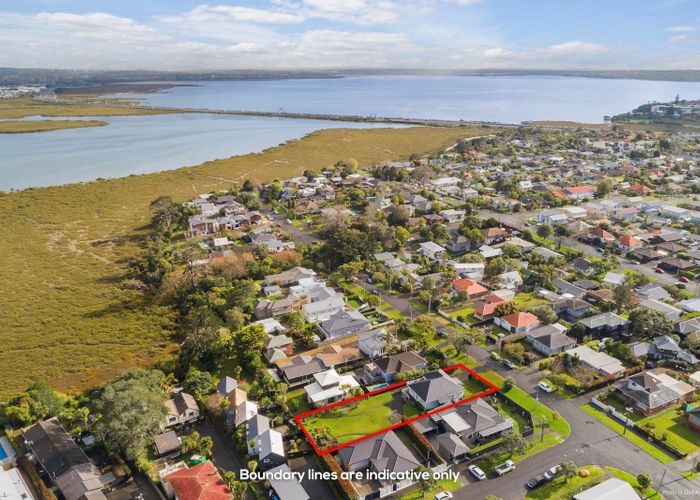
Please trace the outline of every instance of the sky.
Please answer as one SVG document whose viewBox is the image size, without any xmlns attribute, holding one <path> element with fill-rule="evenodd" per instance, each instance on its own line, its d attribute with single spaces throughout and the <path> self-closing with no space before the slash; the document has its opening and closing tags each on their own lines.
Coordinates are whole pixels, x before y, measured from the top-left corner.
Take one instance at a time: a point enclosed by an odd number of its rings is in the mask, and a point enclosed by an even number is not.
<svg viewBox="0 0 700 500">
<path fill-rule="evenodd" d="M 700 69 L 700 0 L 248 0 L 203 2 L 194 0 L 0 0 L 0 67 L 30 67 L 78 69 L 140 69 L 169 70 L 391 68 L 452 69 L 509 68 L 538 69 Z"/>
</svg>

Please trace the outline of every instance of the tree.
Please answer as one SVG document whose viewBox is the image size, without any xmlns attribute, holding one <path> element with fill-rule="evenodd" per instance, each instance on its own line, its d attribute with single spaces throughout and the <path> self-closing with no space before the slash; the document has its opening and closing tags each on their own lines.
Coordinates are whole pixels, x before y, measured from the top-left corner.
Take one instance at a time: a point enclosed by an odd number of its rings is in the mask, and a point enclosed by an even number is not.
<svg viewBox="0 0 700 500">
<path fill-rule="evenodd" d="M 506 393 L 507 392 L 515 386 L 515 382 L 513 378 L 514 377 L 509 376 L 504 379 L 503 385 L 503 389 Z"/>
<path fill-rule="evenodd" d="M 434 476 L 432 470 L 424 465 L 420 465 L 416 470 L 417 475 L 418 479 L 418 485 L 420 490 L 424 496 L 430 491 L 437 486 L 437 481 Z"/>
<path fill-rule="evenodd" d="M 395 233 L 395 238 L 399 246 L 403 246 L 410 237 L 410 232 L 404 227 L 400 226 L 396 228 Z"/>
<path fill-rule="evenodd" d="M 561 465 L 562 471 L 567 483 L 571 479 L 577 476 L 579 472 L 578 468 L 573 461 L 564 461 Z"/>
<path fill-rule="evenodd" d="M 670 334 L 672 331 L 672 324 L 666 315 L 660 312 L 645 308 L 637 308 L 630 313 L 629 320 L 632 332 L 640 337 L 649 338 Z"/>
<path fill-rule="evenodd" d="M 94 428 L 110 450 L 122 451 L 127 458 L 134 460 L 142 457 L 147 447 L 151 445 L 155 436 L 160 433 L 160 426 L 166 415 L 165 395 L 159 385 L 165 374 L 157 370 L 129 370 L 117 376 L 105 386 L 94 403 L 95 412 L 99 415 Z"/>
<path fill-rule="evenodd" d="M 251 369 L 262 365 L 263 353 L 267 338 L 264 328 L 261 324 L 251 324 L 232 333 L 231 337 L 228 342 L 229 351 L 236 357 L 240 365 Z"/>
<path fill-rule="evenodd" d="M 511 434 L 506 434 L 503 439 L 503 444 L 504 448 L 508 453 L 509 455 L 520 454 L 524 453 L 526 451 L 527 447 L 525 440 L 521 434 L 515 432 L 509 433 Z"/>
<path fill-rule="evenodd" d="M 614 289 L 614 300 L 617 312 L 620 313 L 624 309 L 630 307 L 633 303 L 635 296 L 632 283 L 627 280 L 621 284 Z"/>
<path fill-rule="evenodd" d="M 517 312 L 517 304 L 513 301 L 509 301 L 498 304 L 494 310 L 494 317 L 502 317 Z"/>
<path fill-rule="evenodd" d="M 504 345 L 503 350 L 504 354 L 508 357 L 514 360 L 519 364 L 522 363 L 523 358 L 525 353 L 525 349 L 522 343 L 509 343 Z"/>
<path fill-rule="evenodd" d="M 191 394 L 197 401 L 202 402 L 204 398 L 213 392 L 215 387 L 215 380 L 209 372 L 199 370 L 195 367 L 191 367 L 188 371 L 184 381 L 184 387 L 187 392 Z"/>
<path fill-rule="evenodd" d="M 56 392 L 43 382 L 39 382 L 30 386 L 26 392 L 10 400 L 5 408 L 3 412 L 6 417 L 22 426 L 31 424 L 49 417 L 58 416 L 63 410 L 67 398 L 61 394 Z"/>
<path fill-rule="evenodd" d="M 637 482 L 638 482 L 641 489 L 645 490 L 651 487 L 652 483 L 652 478 L 650 474 L 646 472 L 642 473 L 640 473 L 637 477 Z"/>
<path fill-rule="evenodd" d="M 150 208 L 153 213 L 153 222 L 156 228 L 161 231 L 165 232 L 169 232 L 174 223 L 178 213 L 178 208 L 170 196 L 161 196 L 150 203 Z"/>
<path fill-rule="evenodd" d="M 596 187 L 596 198 L 604 198 L 610 194 L 612 187 L 610 180 L 604 179 L 599 182 Z"/>
<path fill-rule="evenodd" d="M 552 308 L 547 305 L 542 305 L 536 306 L 530 309 L 530 312 L 539 318 L 542 324 L 547 325 L 554 323 L 558 320 L 558 316 Z"/>
<path fill-rule="evenodd" d="M 552 225 L 548 224 L 543 224 L 538 227 L 537 231 L 537 235 L 545 239 L 552 235 L 553 231 Z"/>
<path fill-rule="evenodd" d="M 234 499 L 237 500 L 244 498 L 244 494 L 248 486 L 248 482 L 237 481 L 235 472 L 231 471 L 224 470 L 220 470 L 220 474 L 223 481 L 227 486 L 231 492 Z"/>
</svg>

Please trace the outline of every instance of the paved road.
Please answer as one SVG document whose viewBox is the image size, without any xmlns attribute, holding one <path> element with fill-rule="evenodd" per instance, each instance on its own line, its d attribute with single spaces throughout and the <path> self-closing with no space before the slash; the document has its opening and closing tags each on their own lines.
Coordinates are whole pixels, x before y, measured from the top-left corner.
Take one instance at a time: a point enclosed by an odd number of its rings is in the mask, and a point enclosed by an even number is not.
<svg viewBox="0 0 700 500">
<path fill-rule="evenodd" d="M 267 206 L 262 209 L 262 213 L 277 225 L 285 233 L 289 234 L 293 241 L 300 243 L 312 244 L 321 241 L 318 237 L 302 230 L 298 227 L 292 224 L 286 223 L 287 219 L 285 215 L 281 214 L 276 214 Z"/>
</svg>

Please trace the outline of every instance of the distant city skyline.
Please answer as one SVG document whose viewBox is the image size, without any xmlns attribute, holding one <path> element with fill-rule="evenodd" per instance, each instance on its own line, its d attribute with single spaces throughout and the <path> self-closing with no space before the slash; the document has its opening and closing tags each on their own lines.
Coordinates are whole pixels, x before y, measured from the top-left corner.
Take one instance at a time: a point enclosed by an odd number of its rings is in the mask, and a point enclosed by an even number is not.
<svg viewBox="0 0 700 500">
<path fill-rule="evenodd" d="M 140 2 L 125 0 L 3 0 L 0 4 L 0 66 L 75 69 L 152 69 L 156 70 L 390 68 L 443 69 L 700 69 L 700 6 L 692 0 L 628 0 L 573 2 L 542 0 L 248 0 L 206 3 L 190 0 L 147 0 Z"/>
</svg>

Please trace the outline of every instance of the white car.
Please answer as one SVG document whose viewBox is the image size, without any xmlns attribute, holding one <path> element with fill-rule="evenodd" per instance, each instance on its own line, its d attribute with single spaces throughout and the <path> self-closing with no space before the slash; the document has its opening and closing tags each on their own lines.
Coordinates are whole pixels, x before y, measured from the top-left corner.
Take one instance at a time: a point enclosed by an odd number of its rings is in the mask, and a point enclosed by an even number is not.
<svg viewBox="0 0 700 500">
<path fill-rule="evenodd" d="M 477 480 L 481 480 L 486 479 L 486 476 L 484 472 L 478 466 L 474 465 L 471 465 L 467 467 L 469 471 Z"/>
<path fill-rule="evenodd" d="M 543 381 L 540 381 L 537 386 L 537 388 L 547 393 L 551 393 L 553 392 L 553 388 L 547 383 Z"/>
<path fill-rule="evenodd" d="M 448 492 L 440 492 L 434 496 L 434 500 L 448 500 L 453 499 L 453 497 L 452 493 Z"/>
</svg>

